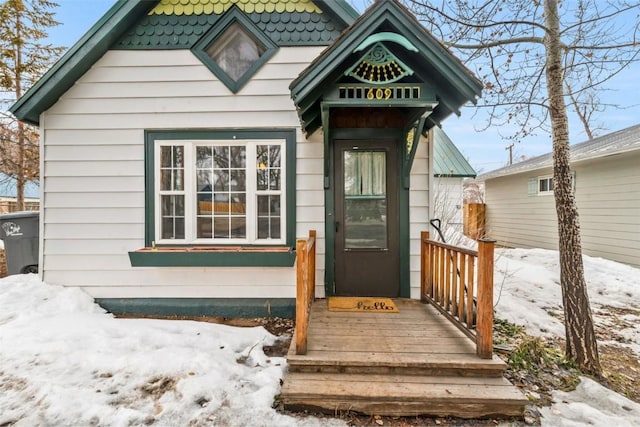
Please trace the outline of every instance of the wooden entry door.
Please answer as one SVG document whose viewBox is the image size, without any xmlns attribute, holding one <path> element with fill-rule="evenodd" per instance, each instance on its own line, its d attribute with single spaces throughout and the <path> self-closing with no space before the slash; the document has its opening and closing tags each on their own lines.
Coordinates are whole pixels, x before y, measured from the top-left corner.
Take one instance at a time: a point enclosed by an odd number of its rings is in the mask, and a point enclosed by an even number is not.
<svg viewBox="0 0 640 427">
<path fill-rule="evenodd" d="M 334 140 L 334 180 L 335 244 L 334 248 L 335 266 L 335 294 L 346 296 L 377 296 L 398 297 L 400 293 L 399 226 L 399 182 L 400 168 L 398 160 L 397 143 L 393 140 Z"/>
</svg>

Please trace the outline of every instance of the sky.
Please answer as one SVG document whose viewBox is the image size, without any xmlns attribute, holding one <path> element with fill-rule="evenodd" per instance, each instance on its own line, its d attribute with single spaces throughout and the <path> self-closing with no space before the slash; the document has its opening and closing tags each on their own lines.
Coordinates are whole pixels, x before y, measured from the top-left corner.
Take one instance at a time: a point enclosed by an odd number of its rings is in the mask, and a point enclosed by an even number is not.
<svg viewBox="0 0 640 427">
<path fill-rule="evenodd" d="M 286 369 L 286 359 L 279 357 L 267 357 L 262 346 L 272 345 L 277 338 L 261 327 L 240 328 L 203 322 L 147 319 L 118 319 L 107 313 L 80 289 L 45 284 L 35 275 L 14 275 L 0 280 L 0 425 L 120 426 L 139 425 L 169 426 L 296 427 L 346 426 L 343 420 L 281 414 L 272 408 L 273 399 L 280 391 L 280 382 Z M 494 303 L 497 317 L 524 326 L 528 333 L 536 336 L 563 337 L 563 327 L 558 319 L 561 297 L 557 251 L 536 249 L 499 249 L 496 253 Z M 584 256 L 585 273 L 596 326 L 609 331 L 608 340 L 598 344 L 625 348 L 640 357 L 640 289 L 637 285 L 638 269 L 611 261 Z M 640 405 L 586 378 L 582 378 L 576 390 L 571 392 L 553 391 L 553 406 L 539 407 L 542 427 L 614 426 L 629 427 L 640 425 Z M 503 422 L 500 427 L 510 426 L 511 422 Z"/>
<path fill-rule="evenodd" d="M 495 127 L 482 132 L 477 131 L 485 126 L 487 119 L 485 112 L 470 105 L 462 108 L 460 117 L 453 115 L 442 123 L 443 128 L 477 172 L 483 173 L 505 166 L 509 160 L 509 153 L 506 148 L 511 142 L 502 138 L 501 134 L 508 133 L 508 129 Z M 599 116 L 598 121 L 603 122 L 606 129 L 601 135 L 619 130 L 640 123 L 640 85 L 637 78 L 640 73 L 640 64 L 637 64 L 614 77 L 608 85 L 609 91 L 601 95 L 602 102 L 626 107 L 622 109 L 612 109 Z M 57 45 L 70 47 L 114 4 L 116 0 L 57 0 L 60 6 L 57 10 L 57 20 L 62 24 L 58 27 L 50 30 L 50 40 Z M 525 139 L 515 145 L 513 152 L 514 162 L 524 157 L 531 157 L 551 152 L 551 140 L 548 134 L 539 134 Z M 572 144 L 582 142 L 587 139 L 575 116 L 570 118 L 570 140 Z M 348 0 L 361 12 L 373 0 Z"/>
</svg>

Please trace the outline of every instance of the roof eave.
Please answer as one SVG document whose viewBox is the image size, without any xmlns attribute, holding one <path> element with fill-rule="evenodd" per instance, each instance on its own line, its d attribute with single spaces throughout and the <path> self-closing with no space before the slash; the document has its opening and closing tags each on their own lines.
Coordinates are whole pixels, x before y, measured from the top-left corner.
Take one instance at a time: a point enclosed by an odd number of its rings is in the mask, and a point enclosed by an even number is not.
<svg viewBox="0 0 640 427">
<path fill-rule="evenodd" d="M 142 13 L 146 12 L 155 3 L 148 0 L 118 0 L 85 34 L 81 39 L 77 42 L 20 98 L 9 109 L 19 120 L 37 126 L 39 125 L 40 114 L 48 109 L 93 65 Z"/>
<path fill-rule="evenodd" d="M 360 14 L 350 5 L 344 0 L 317 0 L 317 3 L 321 4 L 320 8 L 341 21 L 347 26 L 349 26 L 358 18 Z"/>
</svg>

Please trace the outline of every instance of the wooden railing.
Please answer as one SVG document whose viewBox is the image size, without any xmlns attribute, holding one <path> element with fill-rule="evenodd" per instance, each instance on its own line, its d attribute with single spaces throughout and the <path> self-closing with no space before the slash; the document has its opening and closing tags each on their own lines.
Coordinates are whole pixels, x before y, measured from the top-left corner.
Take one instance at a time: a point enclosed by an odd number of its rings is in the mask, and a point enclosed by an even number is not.
<svg viewBox="0 0 640 427">
<path fill-rule="evenodd" d="M 421 300 L 432 304 L 468 336 L 475 341 L 478 357 L 490 359 L 493 355 L 493 270 L 495 241 L 487 239 L 478 240 L 478 252 L 430 240 L 428 232 L 421 232 Z"/>
<path fill-rule="evenodd" d="M 295 344 L 296 354 L 303 355 L 307 353 L 307 334 L 309 315 L 311 305 L 315 298 L 315 273 L 316 251 L 316 230 L 310 230 L 308 239 L 297 239 L 296 246 L 296 313 Z"/>
</svg>

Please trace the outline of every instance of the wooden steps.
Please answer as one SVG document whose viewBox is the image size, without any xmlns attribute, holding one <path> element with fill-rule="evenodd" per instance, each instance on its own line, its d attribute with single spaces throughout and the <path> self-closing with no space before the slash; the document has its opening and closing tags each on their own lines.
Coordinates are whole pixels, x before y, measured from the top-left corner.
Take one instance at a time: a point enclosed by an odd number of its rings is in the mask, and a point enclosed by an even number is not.
<svg viewBox="0 0 640 427">
<path fill-rule="evenodd" d="M 524 407 L 527 402 L 523 395 L 504 378 L 495 378 L 443 376 L 389 375 L 304 373 L 289 373 L 286 378 L 281 396 L 286 408 L 293 410 L 309 409 L 334 413 L 344 411 L 351 411 L 368 414 L 392 416 L 416 416 L 420 415 L 443 416 L 452 416 L 462 418 L 476 418 L 502 416 L 522 416 Z"/>
<path fill-rule="evenodd" d="M 496 356 L 488 360 L 477 358 L 474 344 L 435 309 L 412 300 L 395 300 L 401 313 L 340 313 L 328 312 L 324 301 L 314 302 L 309 322 L 307 354 L 297 355 L 293 343 L 287 356 L 288 369 L 281 392 L 281 401 L 287 409 L 311 409 L 329 412 L 352 411 L 378 415 L 403 416 L 429 415 L 468 418 L 496 416 L 522 416 L 527 401 L 522 393 L 502 377 L 507 365 Z"/>
</svg>

